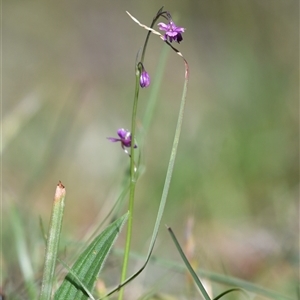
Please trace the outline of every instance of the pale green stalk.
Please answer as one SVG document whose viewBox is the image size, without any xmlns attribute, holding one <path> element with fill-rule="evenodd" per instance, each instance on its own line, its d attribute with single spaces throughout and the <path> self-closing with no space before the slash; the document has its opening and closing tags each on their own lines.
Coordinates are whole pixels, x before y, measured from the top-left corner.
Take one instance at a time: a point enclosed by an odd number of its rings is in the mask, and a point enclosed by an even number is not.
<svg viewBox="0 0 300 300">
<path fill-rule="evenodd" d="M 130 248 L 131 242 L 132 232 L 133 216 L 134 200 L 136 181 L 137 176 L 136 175 L 137 172 L 135 164 L 135 153 L 134 149 L 135 141 L 136 117 L 139 91 L 139 83 L 141 71 L 137 64 L 136 69 L 136 82 L 134 100 L 132 116 L 131 132 L 132 144 L 131 142 L 130 165 L 130 183 L 129 206 L 129 210 L 128 208 L 129 213 L 126 240 L 121 277 L 121 282 L 123 282 L 126 278 L 129 259 Z M 118 300 L 123 300 L 124 291 L 121 287 Z"/>
<path fill-rule="evenodd" d="M 41 290 L 39 300 L 50 300 L 51 298 L 52 288 L 54 279 L 54 275 L 55 269 L 60 238 L 64 211 L 65 202 L 65 198 L 66 192 L 64 186 L 59 182 L 56 189 L 52 211 L 47 241 L 44 268 Z"/>
<path fill-rule="evenodd" d="M 145 53 L 151 32 L 148 31 L 145 41 L 141 57 L 140 63 L 136 64 L 136 79 L 134 99 L 132 115 L 131 132 L 131 136 L 132 144 L 131 142 L 130 163 L 130 184 L 129 207 L 129 214 L 127 232 L 125 250 L 124 254 L 122 271 L 121 276 L 121 282 L 125 281 L 127 273 L 129 258 L 131 241 L 132 231 L 133 218 L 134 200 L 135 190 L 138 171 L 136 166 L 134 157 L 135 157 L 134 149 L 135 141 L 136 121 L 137 109 L 139 92 L 140 84 L 140 78 L 142 70 L 143 60 L 144 62 Z M 123 300 L 124 290 L 123 286 L 120 290 L 118 299 Z M 159 12 L 152 22 L 150 27 L 152 28 L 159 17 Z"/>
<path fill-rule="evenodd" d="M 106 295 L 106 298 L 115 292 L 115 291 L 120 290 L 128 283 L 139 275 L 144 269 L 148 263 L 150 259 L 155 243 L 158 233 L 159 228 L 167 199 L 169 189 L 173 171 L 181 131 L 183 119 L 186 100 L 187 92 L 187 88 L 189 80 L 189 67 L 187 62 L 181 53 L 168 42 L 165 42 L 183 59 L 185 66 L 185 78 L 178 117 L 170 158 L 163 190 L 163 191 L 158 211 L 152 235 L 146 259 L 142 267 L 136 272 L 128 278 L 123 280 L 120 284 Z M 119 300 L 123 299 L 119 297 Z"/>
<path fill-rule="evenodd" d="M 131 137 L 130 168 L 130 185 L 129 208 L 129 214 L 127 232 L 122 271 L 121 278 L 121 283 L 119 286 L 120 291 L 118 299 L 123 300 L 125 282 L 129 282 L 126 279 L 129 257 L 132 232 L 133 217 L 134 199 L 137 176 L 138 176 L 138 169 L 139 165 L 135 165 L 134 154 L 135 137 L 137 108 L 139 92 L 140 76 L 143 69 L 143 65 L 145 54 L 151 31 L 149 30 L 146 37 L 142 53 L 140 62 L 136 64 L 136 82 L 133 108 L 131 130 Z M 187 89 L 186 88 L 188 80 L 188 66 L 186 61 L 180 52 L 176 49 L 168 42 L 166 42 L 174 51 L 182 57 L 185 63 L 186 70 L 183 94 L 179 116 L 175 134 L 173 146 L 168 169 L 160 207 L 155 225 L 147 260 L 144 265 L 146 265 L 151 254 L 154 246 L 158 231 L 159 226 L 163 212 L 168 192 L 172 174 L 182 124 L 183 114 Z M 151 29 L 162 14 L 163 6 L 155 16 L 150 26 Z M 130 276 L 129 281 L 139 274 L 145 266 L 141 270 L 131 277 Z"/>
</svg>

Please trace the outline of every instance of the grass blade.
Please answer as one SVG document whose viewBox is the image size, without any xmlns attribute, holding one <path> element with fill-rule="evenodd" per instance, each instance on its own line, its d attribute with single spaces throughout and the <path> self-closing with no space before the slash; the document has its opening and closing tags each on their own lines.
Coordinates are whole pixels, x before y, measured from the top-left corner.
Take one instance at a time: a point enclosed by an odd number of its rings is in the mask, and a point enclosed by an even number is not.
<svg viewBox="0 0 300 300">
<path fill-rule="evenodd" d="M 285 295 L 279 292 L 269 289 L 263 287 L 259 285 L 240 279 L 234 277 L 213 272 L 199 268 L 195 271 L 202 277 L 219 284 L 229 286 L 235 286 L 246 291 L 258 295 L 256 296 L 264 297 L 268 299 L 279 300 L 292 300 L 299 299 L 297 292 L 297 286 L 295 283 L 295 292 L 293 297 L 289 295 Z M 186 266 L 183 265 L 171 260 L 162 259 L 158 257 L 153 257 L 149 259 L 151 263 L 159 265 L 161 267 L 167 268 L 175 272 L 182 273 L 186 271 Z M 130 256 L 136 260 L 145 261 L 145 256 L 135 252 L 131 252 Z M 123 255 L 123 251 L 119 249 L 114 249 L 114 253 L 117 255 Z"/>
<path fill-rule="evenodd" d="M 35 284 L 34 279 L 34 271 L 32 265 L 31 259 L 29 254 L 30 252 L 27 242 L 26 237 L 26 233 L 24 229 L 24 224 L 20 215 L 16 208 L 12 207 L 10 211 L 11 222 L 11 226 L 15 239 L 15 241 L 17 256 L 21 270 L 24 279 L 27 292 L 30 299 L 36 299 L 38 294 Z"/>
<path fill-rule="evenodd" d="M 42 284 L 40 295 L 40 300 L 50 300 L 51 296 L 53 282 L 56 263 L 58 249 L 61 231 L 64 211 L 65 202 L 65 198 L 66 192 L 64 187 L 61 182 L 59 182 L 56 189 L 52 211 L 47 241 L 45 258 L 44 269 Z"/>
<path fill-rule="evenodd" d="M 211 300 L 209 296 L 199 278 L 193 269 L 185 255 L 175 235 L 170 227 L 167 227 L 168 230 L 180 255 L 189 271 L 194 280 L 194 281 L 200 290 L 205 300 Z"/>
<path fill-rule="evenodd" d="M 103 232 L 96 237 L 93 241 L 79 257 L 71 269 L 72 271 L 68 273 L 55 295 L 55 300 L 74 299 L 87 299 L 89 295 L 86 290 L 92 291 L 94 284 L 101 269 L 121 229 L 128 218 L 128 213 L 108 226 Z"/>
<path fill-rule="evenodd" d="M 183 59 L 185 68 L 185 78 L 183 90 L 180 105 L 175 133 L 172 147 L 168 167 L 166 177 L 158 211 L 152 235 L 146 259 L 143 265 L 139 270 L 129 277 L 106 295 L 109 296 L 115 292 L 119 290 L 125 285 L 135 278 L 144 270 L 150 259 L 155 243 L 166 203 L 170 185 L 177 152 L 178 145 L 181 132 L 186 101 L 187 89 L 189 78 L 189 67 L 187 62 L 181 53 L 166 41 L 167 44 Z"/>
<path fill-rule="evenodd" d="M 240 292 L 242 293 L 246 296 L 248 296 L 248 300 L 250 298 L 248 294 L 243 290 L 239 288 L 233 288 L 228 290 L 227 290 L 223 292 L 213 299 L 214 300 L 218 300 L 222 298 L 224 296 L 230 293 L 235 292 Z"/>
</svg>

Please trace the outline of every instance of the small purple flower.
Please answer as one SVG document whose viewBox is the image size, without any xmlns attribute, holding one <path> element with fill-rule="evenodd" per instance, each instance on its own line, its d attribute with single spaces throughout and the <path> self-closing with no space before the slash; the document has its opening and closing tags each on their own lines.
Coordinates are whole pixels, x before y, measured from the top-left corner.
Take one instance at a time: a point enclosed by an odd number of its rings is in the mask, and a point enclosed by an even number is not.
<svg viewBox="0 0 300 300">
<path fill-rule="evenodd" d="M 150 77 L 149 75 L 143 67 L 140 77 L 140 84 L 141 88 L 144 88 L 149 86 L 150 84 Z"/>
<path fill-rule="evenodd" d="M 126 130 L 122 128 L 120 129 L 118 129 L 117 133 L 119 137 L 119 138 L 108 137 L 107 139 L 108 139 L 112 142 L 121 142 L 121 144 L 122 148 L 127 147 L 127 148 L 131 147 L 131 135 L 130 131 Z M 134 148 L 137 148 L 137 146 L 135 143 Z"/>
<path fill-rule="evenodd" d="M 170 19 L 168 24 L 162 23 L 158 23 L 158 26 L 160 30 L 165 31 L 164 38 L 165 42 L 167 39 L 171 44 L 173 40 L 179 43 L 183 40 L 182 35 L 182 33 L 186 30 L 182 27 L 177 27 L 173 21 L 171 20 Z"/>
</svg>

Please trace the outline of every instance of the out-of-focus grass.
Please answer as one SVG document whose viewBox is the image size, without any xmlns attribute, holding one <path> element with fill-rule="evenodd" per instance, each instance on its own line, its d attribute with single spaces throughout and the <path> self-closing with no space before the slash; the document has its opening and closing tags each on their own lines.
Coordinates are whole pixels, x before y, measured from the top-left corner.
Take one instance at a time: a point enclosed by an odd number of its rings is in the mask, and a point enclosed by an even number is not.
<svg viewBox="0 0 300 300">
<path fill-rule="evenodd" d="M 193 215 L 195 219 L 196 244 L 197 256 L 201 267 L 234 275 L 290 295 L 296 295 L 293 284 L 298 266 L 298 105 L 298 3 L 294 1 L 261 1 L 241 2 L 229 1 L 164 1 L 165 7 L 172 12 L 179 25 L 185 27 L 184 41 L 178 46 L 188 60 L 191 68 L 191 75 L 185 121 L 165 216 L 166 222 L 183 235 L 187 217 Z M 35 272 L 39 277 L 43 253 L 43 241 L 39 231 L 38 218 L 40 214 L 47 225 L 51 209 L 53 188 L 59 179 L 67 186 L 68 194 L 63 232 L 67 240 L 81 238 L 96 216 L 105 216 L 117 197 L 129 160 L 119 148 L 106 140 L 106 136 L 113 136 L 119 127 L 130 128 L 130 117 L 134 85 L 134 63 L 137 50 L 144 41 L 145 33 L 126 16 L 126 9 L 144 23 L 149 23 L 161 3 L 124 1 L 118 3 L 57 1 L 46 4 L 33 1 L 7 1 L 3 6 L 3 145 L 2 149 L 3 199 L 2 237 L 3 287 L 9 290 L 17 289 L 22 279 L 9 223 L 9 202 L 13 202 L 23 223 L 29 250 Z M 183 67 L 177 56 L 170 53 L 153 124 L 147 137 L 145 150 L 146 172 L 138 183 L 136 215 L 134 241 L 134 249 L 145 252 L 162 188 L 173 135 L 183 82 Z M 145 63 L 147 71 L 153 74 L 163 45 L 159 39 L 152 36 Z M 177 254 L 166 232 L 162 230 L 157 249 L 157 254 L 178 259 Z M 149 90 L 142 90 L 139 111 L 141 120 Z"/>
</svg>

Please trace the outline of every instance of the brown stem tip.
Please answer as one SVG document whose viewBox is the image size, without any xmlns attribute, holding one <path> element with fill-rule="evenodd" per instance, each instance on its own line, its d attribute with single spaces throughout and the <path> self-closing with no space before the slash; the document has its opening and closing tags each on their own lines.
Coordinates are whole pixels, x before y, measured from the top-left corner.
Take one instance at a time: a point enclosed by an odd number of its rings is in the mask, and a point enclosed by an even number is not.
<svg viewBox="0 0 300 300">
<path fill-rule="evenodd" d="M 58 187 L 63 189 L 64 188 L 65 188 L 61 181 L 59 181 L 57 185 Z"/>
<path fill-rule="evenodd" d="M 63 182 L 59 181 L 56 188 L 54 200 L 57 201 L 58 201 L 63 197 L 64 197 L 66 193 L 65 186 L 61 183 Z"/>
</svg>

